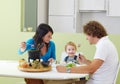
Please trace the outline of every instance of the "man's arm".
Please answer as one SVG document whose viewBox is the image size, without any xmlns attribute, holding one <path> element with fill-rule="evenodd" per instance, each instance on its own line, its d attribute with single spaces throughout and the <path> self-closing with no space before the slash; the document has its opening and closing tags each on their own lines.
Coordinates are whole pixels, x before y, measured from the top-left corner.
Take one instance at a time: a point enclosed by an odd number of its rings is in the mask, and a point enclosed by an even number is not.
<svg viewBox="0 0 120 84">
<path fill-rule="evenodd" d="M 88 73 L 92 74 L 93 73 L 102 65 L 104 61 L 99 59 L 94 59 L 91 63 L 85 66 L 75 67 L 71 68 L 71 73 Z"/>
<path fill-rule="evenodd" d="M 85 66 L 73 67 L 71 69 L 70 73 L 87 73 L 91 74 L 95 72 L 103 63 L 105 61 L 98 59 L 94 59 L 91 63 Z M 67 68 L 64 66 L 58 66 L 56 67 L 59 72 L 66 72 Z"/>
</svg>

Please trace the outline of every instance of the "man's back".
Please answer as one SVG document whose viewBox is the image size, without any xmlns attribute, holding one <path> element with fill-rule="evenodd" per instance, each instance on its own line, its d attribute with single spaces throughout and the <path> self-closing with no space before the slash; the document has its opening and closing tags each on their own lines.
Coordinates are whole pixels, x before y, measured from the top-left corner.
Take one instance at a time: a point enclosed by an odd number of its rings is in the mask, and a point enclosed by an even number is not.
<svg viewBox="0 0 120 84">
<path fill-rule="evenodd" d="M 104 37 L 100 39 L 96 45 L 96 52 L 94 58 L 95 59 L 99 59 L 104 61 L 102 65 L 100 67 L 96 72 L 92 74 L 88 82 L 86 83 L 89 84 L 112 84 L 113 81 L 115 76 L 117 66 L 118 60 L 118 54 L 116 49 L 112 42 L 107 38 L 109 37 Z"/>
</svg>

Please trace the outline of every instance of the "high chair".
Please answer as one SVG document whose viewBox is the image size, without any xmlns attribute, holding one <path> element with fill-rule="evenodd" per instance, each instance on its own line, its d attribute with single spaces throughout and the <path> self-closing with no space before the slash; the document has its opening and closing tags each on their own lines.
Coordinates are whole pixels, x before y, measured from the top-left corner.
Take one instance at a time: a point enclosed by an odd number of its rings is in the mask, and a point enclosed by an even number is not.
<svg viewBox="0 0 120 84">
<path fill-rule="evenodd" d="M 64 50 L 61 54 L 61 61 L 62 63 L 67 55 L 68 57 L 68 55 Z M 77 57 L 80 52 L 76 52 L 75 56 L 76 55 L 77 55 Z"/>
</svg>

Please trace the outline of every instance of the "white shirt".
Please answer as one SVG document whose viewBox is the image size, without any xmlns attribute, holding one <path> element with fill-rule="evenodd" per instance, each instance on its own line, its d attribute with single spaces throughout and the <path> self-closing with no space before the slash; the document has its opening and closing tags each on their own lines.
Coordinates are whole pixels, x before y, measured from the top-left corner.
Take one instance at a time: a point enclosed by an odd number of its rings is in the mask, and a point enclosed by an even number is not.
<svg viewBox="0 0 120 84">
<path fill-rule="evenodd" d="M 112 42 L 111 42 L 107 36 L 104 37 L 103 37 L 97 42 L 96 46 L 96 50 L 95 54 L 94 59 L 100 59 L 104 61 L 103 63 L 97 71 L 91 75 L 89 81 L 88 79 L 87 84 L 112 84 L 115 76 L 117 64 L 118 62 L 118 54 L 116 49 Z"/>
</svg>

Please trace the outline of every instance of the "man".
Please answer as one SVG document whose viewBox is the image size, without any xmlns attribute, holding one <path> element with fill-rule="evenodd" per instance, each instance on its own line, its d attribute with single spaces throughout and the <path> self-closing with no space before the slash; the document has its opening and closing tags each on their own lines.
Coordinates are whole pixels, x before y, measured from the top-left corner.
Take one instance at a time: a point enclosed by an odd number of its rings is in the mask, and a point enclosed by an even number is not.
<svg viewBox="0 0 120 84">
<path fill-rule="evenodd" d="M 115 75 L 118 62 L 118 54 L 116 49 L 112 42 L 110 41 L 108 37 L 105 29 L 99 22 L 95 21 L 91 21 L 87 23 L 83 28 L 85 34 L 87 39 L 91 45 L 94 44 L 96 45 L 96 50 L 93 60 L 91 61 L 87 59 L 82 55 L 79 56 L 79 62 L 81 63 L 85 63 L 86 65 L 87 66 L 73 67 L 69 69 L 65 68 L 67 67 L 62 66 L 58 66 L 56 67 L 59 72 L 63 72 L 78 73 L 86 73 L 90 74 L 90 78 L 88 80 L 86 84 L 113 84 L 113 82 Z"/>
</svg>

